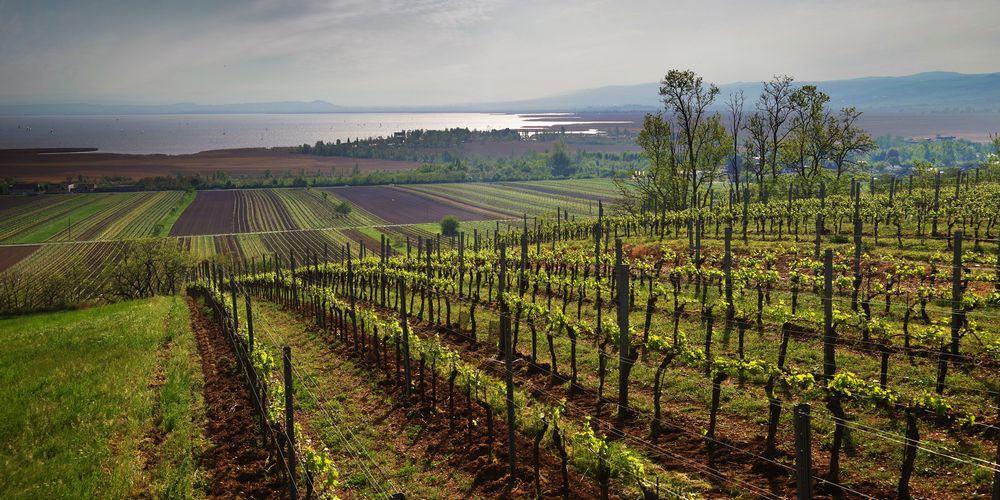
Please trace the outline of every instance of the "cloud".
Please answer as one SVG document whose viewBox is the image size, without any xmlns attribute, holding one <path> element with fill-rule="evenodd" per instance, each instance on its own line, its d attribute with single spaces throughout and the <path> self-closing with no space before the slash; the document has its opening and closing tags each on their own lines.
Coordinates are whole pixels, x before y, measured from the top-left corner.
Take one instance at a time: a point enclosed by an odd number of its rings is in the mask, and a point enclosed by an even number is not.
<svg viewBox="0 0 1000 500">
<path fill-rule="evenodd" d="M 657 80 L 669 67 L 691 68 L 715 82 L 765 79 L 778 72 L 809 80 L 940 70 L 981 72 L 996 71 L 993 51 L 1000 45 L 999 4 L 993 0 L 958 0 L 944 4 L 927 0 L 844 0 L 837 2 L 763 0 L 722 2 L 555 0 L 540 2 L 453 0 L 292 0 L 135 2 L 123 0 L 66 3 L 49 0 L 0 0 L 0 102 L 33 102 L 59 100 L 172 102 L 176 101 L 227 102 L 322 99 L 343 104 L 428 104 L 519 99 L 602 85 Z"/>
</svg>

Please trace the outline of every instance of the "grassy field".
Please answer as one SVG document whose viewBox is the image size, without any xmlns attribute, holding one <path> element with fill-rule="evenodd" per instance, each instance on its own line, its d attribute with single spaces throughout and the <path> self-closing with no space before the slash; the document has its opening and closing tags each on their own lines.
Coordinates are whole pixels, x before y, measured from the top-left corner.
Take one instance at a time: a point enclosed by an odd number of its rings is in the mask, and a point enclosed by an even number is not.
<svg viewBox="0 0 1000 500">
<path fill-rule="evenodd" d="M 169 235 L 171 229 L 181 215 L 187 208 L 195 198 L 195 193 L 191 192 L 185 192 L 176 203 L 176 204 L 170 207 L 170 211 L 161 221 L 157 227 L 156 225 L 157 230 L 155 236 L 160 237 L 164 237 Z"/>
<path fill-rule="evenodd" d="M 201 476 L 196 458 L 204 445 L 201 438 L 202 408 L 197 352 L 189 324 L 187 307 L 183 299 L 163 297 L 84 310 L 37 315 L 0 321 L 0 339 L 5 347 L 0 353 L 0 435 L 4 457 L 0 464 L 0 497 L 71 498 L 121 498 L 143 494 L 155 497 L 185 498 L 199 496 Z"/>
</svg>

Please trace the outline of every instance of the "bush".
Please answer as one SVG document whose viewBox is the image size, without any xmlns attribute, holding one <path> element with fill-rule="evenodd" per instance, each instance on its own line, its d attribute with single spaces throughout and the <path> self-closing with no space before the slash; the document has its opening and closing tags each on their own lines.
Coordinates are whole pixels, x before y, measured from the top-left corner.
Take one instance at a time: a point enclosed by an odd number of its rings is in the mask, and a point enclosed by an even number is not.
<svg viewBox="0 0 1000 500">
<path fill-rule="evenodd" d="M 455 216 L 451 215 L 447 215 L 442 219 L 440 223 L 441 229 L 441 234 L 445 236 L 454 236 L 458 234 L 459 224 L 459 220 Z"/>
<path fill-rule="evenodd" d="M 335 213 L 339 215 L 345 217 L 350 214 L 352 210 L 352 206 L 345 201 L 336 205 L 334 209 Z"/>
</svg>

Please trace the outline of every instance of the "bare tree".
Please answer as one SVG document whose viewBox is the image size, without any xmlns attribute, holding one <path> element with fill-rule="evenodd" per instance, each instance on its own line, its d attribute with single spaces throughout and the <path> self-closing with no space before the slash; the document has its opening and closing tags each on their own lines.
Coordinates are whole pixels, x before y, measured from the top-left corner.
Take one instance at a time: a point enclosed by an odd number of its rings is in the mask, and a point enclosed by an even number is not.
<svg viewBox="0 0 1000 500">
<path fill-rule="evenodd" d="M 758 111 L 748 117 L 747 122 L 744 128 L 748 135 L 747 139 L 744 143 L 745 156 L 748 160 L 744 167 L 747 174 L 747 187 L 749 187 L 749 175 L 753 174 L 759 186 L 760 192 L 759 196 L 763 199 L 765 188 L 765 175 L 770 141 L 769 131 L 766 124 L 766 118 Z"/>
<path fill-rule="evenodd" d="M 787 123 L 794 109 L 792 98 L 794 91 L 792 84 L 795 79 L 786 75 L 774 77 L 771 81 L 763 83 L 763 89 L 757 104 L 757 109 L 763 116 L 769 136 L 770 143 L 768 148 L 770 155 L 768 161 L 772 181 L 776 179 L 780 171 L 778 160 L 778 155 L 782 144 L 791 129 Z"/>
<path fill-rule="evenodd" d="M 740 191 L 740 161 L 739 146 L 740 148 L 739 134 L 742 127 L 744 102 L 745 101 L 743 89 L 730 94 L 726 104 L 730 117 L 729 128 L 733 145 L 731 163 L 730 180 L 733 184 L 737 197 L 741 196 Z"/>
</svg>

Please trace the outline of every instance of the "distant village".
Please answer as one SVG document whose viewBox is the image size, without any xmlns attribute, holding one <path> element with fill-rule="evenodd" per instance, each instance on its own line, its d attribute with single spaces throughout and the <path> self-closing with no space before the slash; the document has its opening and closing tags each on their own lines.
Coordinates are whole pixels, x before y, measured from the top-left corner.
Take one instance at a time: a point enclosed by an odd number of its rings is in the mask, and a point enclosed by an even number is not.
<svg viewBox="0 0 1000 500">
<path fill-rule="evenodd" d="M 45 194 L 61 194 L 107 192 L 134 192 L 143 191 L 142 186 L 135 184 L 124 184 L 102 185 L 92 182 L 64 182 L 46 183 L 22 183 L 0 184 L 0 194 L 10 195 L 31 196 Z"/>
</svg>

